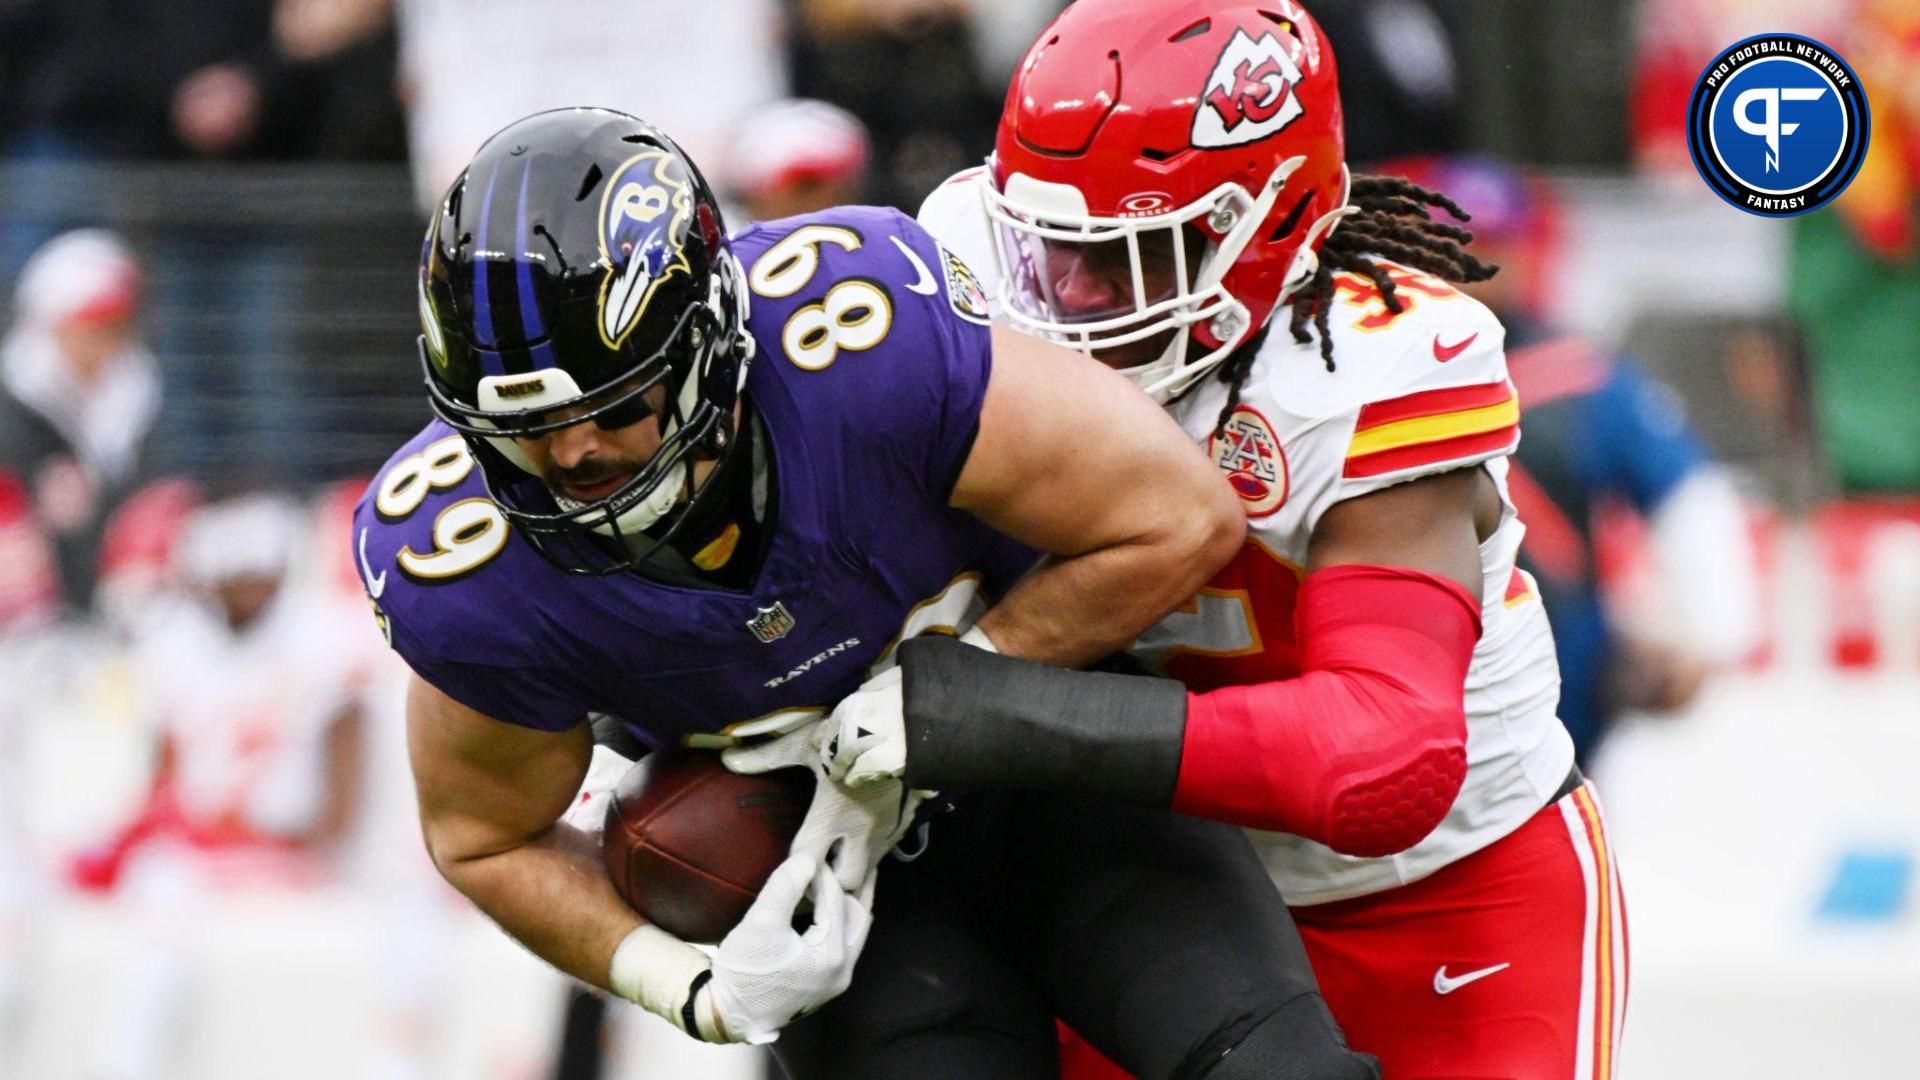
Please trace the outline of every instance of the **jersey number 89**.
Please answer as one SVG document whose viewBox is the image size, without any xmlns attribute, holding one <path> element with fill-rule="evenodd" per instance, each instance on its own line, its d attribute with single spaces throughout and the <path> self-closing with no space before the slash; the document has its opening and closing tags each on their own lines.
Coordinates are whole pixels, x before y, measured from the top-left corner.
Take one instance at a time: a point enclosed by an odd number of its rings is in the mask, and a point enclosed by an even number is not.
<svg viewBox="0 0 1920 1080">
<path fill-rule="evenodd" d="M 510 530 L 502 512 L 489 498 L 477 497 L 457 501 L 443 508 L 435 518 L 432 530 L 433 548 L 423 553 L 404 546 L 395 559 L 405 576 L 422 583 L 443 583 L 475 571 L 504 549 Z M 431 492 L 452 488 L 466 479 L 476 463 L 462 436 L 454 435 L 434 441 L 417 453 L 398 460 L 381 480 L 375 495 L 375 509 L 380 519 L 395 523 L 413 514 Z"/>
<path fill-rule="evenodd" d="M 884 340 L 892 327 L 893 313 L 890 297 L 880 282 L 855 276 L 833 284 L 821 300 L 801 306 L 791 314 L 782 330 L 781 341 L 790 362 L 807 371 L 820 371 L 832 365 L 842 351 L 853 352 L 869 350 Z M 832 243 L 849 252 L 862 246 L 862 237 L 851 229 L 818 224 L 801 226 L 768 248 L 755 262 L 748 279 L 755 294 L 773 300 L 793 295 L 809 283 L 819 267 L 821 244 Z"/>
</svg>

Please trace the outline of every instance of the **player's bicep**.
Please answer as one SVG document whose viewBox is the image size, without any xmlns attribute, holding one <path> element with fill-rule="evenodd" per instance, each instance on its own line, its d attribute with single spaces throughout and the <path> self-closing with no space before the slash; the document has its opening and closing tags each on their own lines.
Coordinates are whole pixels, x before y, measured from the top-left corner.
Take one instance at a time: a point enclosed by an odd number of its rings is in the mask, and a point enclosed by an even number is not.
<svg viewBox="0 0 1920 1080">
<path fill-rule="evenodd" d="M 439 865 L 481 858 L 516 848 L 543 833 L 567 810 L 581 783 L 591 757 L 591 734 L 584 723 L 562 732 L 543 731 L 498 721 L 458 702 L 416 675 L 411 679 L 407 705 L 409 751 L 428 847 Z"/>
<path fill-rule="evenodd" d="M 1238 545 L 1245 521 L 1230 487 L 1176 423 L 1156 404 L 1123 377 L 1082 354 L 996 325 L 992 331 L 993 365 L 979 417 L 977 434 L 949 501 L 1016 539 L 1059 556 L 1173 534 L 1200 534 L 1219 539 L 1222 560 Z"/>
<path fill-rule="evenodd" d="M 1477 599 L 1483 594 L 1479 553 L 1480 537 L 1498 523 L 1499 503 L 1497 491 L 1484 469 L 1476 466 L 1424 477 L 1335 503 L 1319 517 L 1309 543 L 1308 572 L 1334 565 L 1376 565 L 1416 570 L 1453 580 Z"/>
</svg>

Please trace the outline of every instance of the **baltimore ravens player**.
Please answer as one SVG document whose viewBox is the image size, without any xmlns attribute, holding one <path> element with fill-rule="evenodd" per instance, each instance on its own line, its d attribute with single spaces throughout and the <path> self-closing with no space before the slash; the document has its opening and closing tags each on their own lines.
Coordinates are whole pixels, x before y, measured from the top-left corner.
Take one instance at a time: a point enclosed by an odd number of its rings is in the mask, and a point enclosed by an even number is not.
<svg viewBox="0 0 1920 1080">
<path fill-rule="evenodd" d="M 907 827 L 913 798 L 889 781 L 851 797 L 822 782 L 791 856 L 712 957 L 641 921 L 611 890 L 591 838 L 559 822 L 586 773 L 596 716 L 648 747 L 683 740 L 717 747 L 798 727 L 889 666 L 898 641 L 931 629 L 968 633 L 1017 655 L 1077 665 L 1124 644 L 1185 597 L 1238 547 L 1244 526 L 1231 492 L 1165 415 L 1099 363 L 1021 335 L 990 329 L 964 266 L 900 213 L 853 207 L 755 226 L 729 241 L 701 174 L 664 133 L 622 113 L 575 108 L 534 115 L 497 133 L 450 190 L 426 236 L 420 279 L 423 363 L 436 419 L 382 468 L 356 512 L 355 543 L 368 590 L 393 646 L 414 668 L 408 731 L 427 844 L 443 874 L 510 933 L 566 973 L 631 999 L 702 1040 L 769 1042 L 794 1077 L 1041 1077 L 1054 1075 L 1053 1016 L 1062 1015 L 1143 1076 L 1263 1077 L 1284 1059 L 1303 1077 L 1371 1077 L 1369 1062 L 1346 1049 L 1313 988 L 1286 914 L 1237 831 L 1155 811 L 1117 811 L 1057 797 L 968 800 L 931 824 L 930 851 L 879 874 L 883 918 L 869 923 L 875 864 Z M 794 740 L 773 737 L 759 751 L 777 758 Z"/>
<path fill-rule="evenodd" d="M 1598 804 L 1555 714 L 1558 680 L 1547 616 L 1515 558 L 1523 531 L 1505 483 L 1519 419 L 1496 318 L 1449 284 L 1487 277 L 1462 228 L 1434 220 L 1452 201 L 1396 177 L 1348 177 L 1333 51 L 1307 12 L 1290 0 L 1079 0 L 1045 30 L 1016 73 L 989 165 L 931 196 L 921 218 L 967 255 L 979 247 L 1008 322 L 1090 351 L 1163 401 L 1236 487 L 1250 524 L 1247 545 L 1192 601 L 1139 639 L 1133 652 L 1172 679 L 1152 681 L 1040 668 L 948 641 L 909 643 L 890 685 L 852 695 L 817 740 L 841 778 L 902 777 L 914 787 L 1008 787 L 1087 792 L 1248 825 L 1275 882 L 1291 904 L 1335 1017 L 1392 1078 L 1610 1076 L 1625 1003 L 1626 939 L 1619 885 Z"/>
</svg>

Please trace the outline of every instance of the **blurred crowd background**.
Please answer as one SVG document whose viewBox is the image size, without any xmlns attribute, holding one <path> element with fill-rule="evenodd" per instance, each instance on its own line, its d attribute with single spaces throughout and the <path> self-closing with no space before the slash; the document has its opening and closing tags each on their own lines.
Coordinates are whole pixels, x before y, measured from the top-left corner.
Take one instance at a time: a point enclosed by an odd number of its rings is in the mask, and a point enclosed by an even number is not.
<svg viewBox="0 0 1920 1080">
<path fill-rule="evenodd" d="M 988 152 L 1006 78 L 1057 0 L 0 0 L 0 1078 L 757 1076 L 754 1054 L 695 1055 L 659 1022 L 566 989 L 442 886 L 420 850 L 401 743 L 399 670 L 365 609 L 346 522 L 366 477 L 429 416 L 416 362 L 414 268 L 426 211 L 489 132 L 537 108 L 596 103 L 646 116 L 680 139 L 727 197 L 733 224 L 854 200 L 914 208 L 934 185 Z M 1907 1025 L 1920 1008 L 1919 799 L 1908 776 L 1920 728 L 1920 6 L 1898 0 L 1317 0 L 1341 67 L 1351 161 L 1406 173 L 1457 198 L 1504 272 L 1483 297 L 1503 313 L 1526 418 L 1515 491 L 1530 529 L 1525 556 L 1547 593 L 1567 681 L 1563 712 L 1610 801 L 1634 922 L 1634 997 L 1623 1061 L 1627 1077 L 1909 1075 Z M 1743 36 L 1783 29 L 1822 39 L 1856 68 L 1872 102 L 1872 150 L 1858 179 L 1834 207 L 1787 221 L 1748 217 L 1711 196 L 1687 160 L 1682 108 L 1708 56 Z"/>
</svg>

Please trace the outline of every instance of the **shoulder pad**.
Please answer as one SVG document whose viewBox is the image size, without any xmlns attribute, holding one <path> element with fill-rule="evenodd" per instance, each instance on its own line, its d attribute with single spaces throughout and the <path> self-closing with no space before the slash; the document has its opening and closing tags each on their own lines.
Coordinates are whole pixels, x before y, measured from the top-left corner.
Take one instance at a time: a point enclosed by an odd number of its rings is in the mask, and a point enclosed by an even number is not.
<svg viewBox="0 0 1920 1080">
<path fill-rule="evenodd" d="M 962 273 L 969 271 L 989 309 L 994 309 L 998 292 L 998 266 L 988 219 L 980 196 L 979 185 L 985 182 L 985 167 L 977 167 L 957 174 L 931 192 L 920 207 L 916 220 L 937 242 L 945 259 L 958 258 Z"/>
<path fill-rule="evenodd" d="M 1329 322 L 1333 340 L 1333 371 L 1327 371 L 1316 327 L 1309 343 L 1296 343 L 1281 316 L 1277 317 L 1255 369 L 1272 400 L 1286 412 L 1308 419 L 1328 418 L 1426 389 L 1505 380 L 1504 328 L 1484 305 L 1440 281 L 1391 265 L 1404 309 L 1397 315 L 1387 310 L 1370 283 L 1355 275 L 1342 275 L 1365 284 L 1337 288 Z"/>
<path fill-rule="evenodd" d="M 361 581 L 390 644 L 412 664 L 448 659 L 497 659 L 516 644 L 513 634 L 502 632 L 518 618 L 528 618 L 536 593 L 515 582 L 537 558 L 515 535 L 488 497 L 479 469 L 459 434 L 435 420 L 382 466 L 354 511 L 352 543 Z"/>
</svg>

